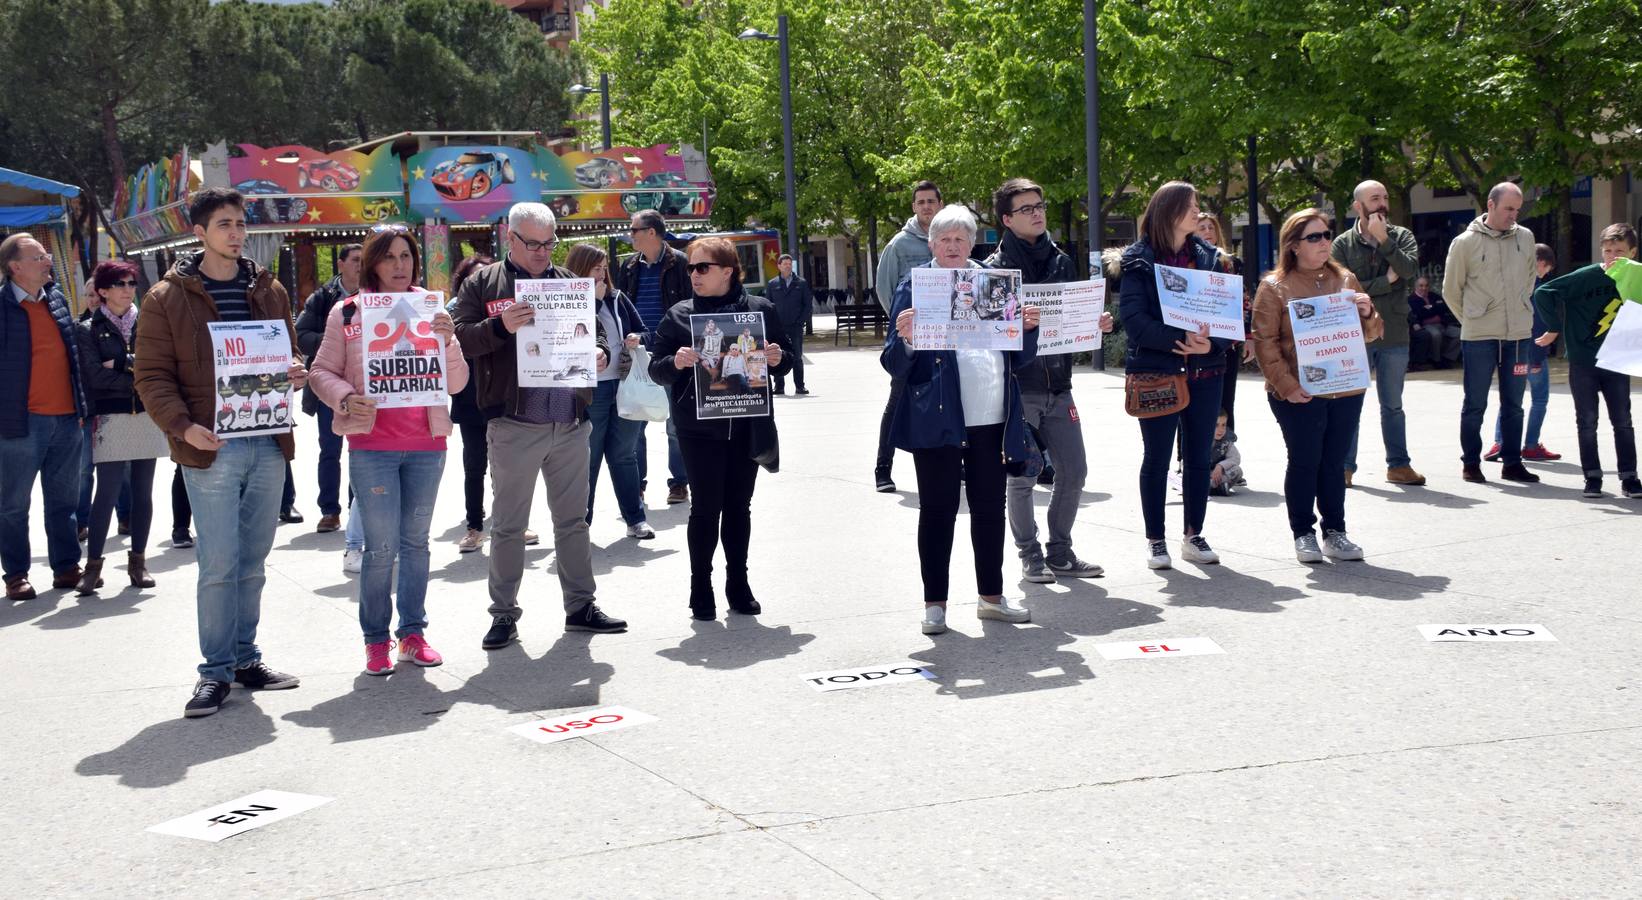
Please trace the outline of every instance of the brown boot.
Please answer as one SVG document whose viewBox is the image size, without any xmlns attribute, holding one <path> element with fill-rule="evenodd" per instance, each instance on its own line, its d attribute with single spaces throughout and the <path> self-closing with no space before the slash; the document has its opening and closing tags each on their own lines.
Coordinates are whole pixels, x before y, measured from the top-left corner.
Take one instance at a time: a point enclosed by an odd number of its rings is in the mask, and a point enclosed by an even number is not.
<svg viewBox="0 0 1642 900">
<path fill-rule="evenodd" d="M 156 586 L 156 582 L 149 574 L 146 569 L 145 553 L 128 552 L 128 571 L 131 583 L 134 587 L 145 588 L 151 588 Z"/>
<path fill-rule="evenodd" d="M 1426 483 L 1425 477 L 1409 466 L 1389 467 L 1387 473 L 1386 480 L 1390 483 L 1409 486 L 1420 486 Z"/>
<path fill-rule="evenodd" d="M 76 588 L 78 594 L 83 595 L 94 594 L 104 583 L 100 574 L 105 560 L 99 556 L 98 558 L 88 558 L 81 577 Z"/>
</svg>

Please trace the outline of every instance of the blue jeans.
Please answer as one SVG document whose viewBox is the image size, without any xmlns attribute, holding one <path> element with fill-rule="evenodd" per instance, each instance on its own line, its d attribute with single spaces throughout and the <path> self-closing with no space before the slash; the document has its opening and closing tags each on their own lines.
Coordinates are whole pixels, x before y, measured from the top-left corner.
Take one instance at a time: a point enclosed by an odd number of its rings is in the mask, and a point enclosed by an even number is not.
<svg viewBox="0 0 1642 900">
<path fill-rule="evenodd" d="M 273 545 L 286 465 L 282 452 L 272 436 L 227 439 L 209 469 L 181 468 L 197 527 L 196 556 L 198 563 L 197 606 L 199 641 L 203 661 L 198 668 L 202 679 L 231 682 L 234 670 L 251 665 L 262 658 L 256 643 L 266 559 Z"/>
<path fill-rule="evenodd" d="M 689 481 L 682 453 L 679 448 L 677 433 L 673 420 L 670 416 L 666 423 L 666 430 L 668 442 L 669 472 L 670 476 L 667 482 L 670 488 L 688 485 Z M 647 483 L 648 462 L 646 431 L 648 423 L 640 423 L 638 438 L 635 452 L 637 458 L 641 488 Z"/>
<path fill-rule="evenodd" d="M 425 604 L 429 569 L 429 534 L 435 501 L 445 461 L 445 451 L 366 451 L 355 449 L 349 453 L 349 475 L 363 520 L 365 550 L 360 583 L 359 620 L 366 644 L 387 641 L 394 604 L 394 565 L 398 562 L 397 605 L 400 627 L 393 633 L 396 638 L 422 634 L 427 624 Z"/>
<path fill-rule="evenodd" d="M 1380 423 L 1388 468 L 1409 466 L 1411 461 L 1407 447 L 1406 422 L 1402 399 L 1409 362 L 1409 346 L 1368 347 L 1369 365 L 1374 373 L 1380 417 Z M 1357 470 L 1358 427 L 1353 425 L 1349 449 L 1346 454 L 1344 469 L 1353 472 Z"/>
<path fill-rule="evenodd" d="M 644 423 L 621 418 L 617 413 L 616 397 L 620 379 L 598 381 L 589 411 L 591 425 L 588 500 L 586 522 L 591 523 L 601 461 L 608 464 L 614 490 L 623 520 L 630 526 L 647 520 L 639 485 L 639 466 L 635 455 L 639 436 L 642 432 Z"/>
<path fill-rule="evenodd" d="M 28 576 L 31 561 L 30 534 L 30 504 L 35 478 L 41 479 L 49 564 L 54 574 L 75 568 L 82 557 L 77 537 L 76 507 L 81 486 L 82 431 L 75 415 L 46 416 L 29 413 L 27 436 L 0 439 L 0 559 L 6 583 Z"/>
<path fill-rule="evenodd" d="M 321 403 L 317 412 L 319 449 L 317 474 L 318 484 L 318 505 L 321 516 L 339 515 L 342 510 L 339 498 L 341 479 L 340 463 L 343 445 L 343 437 L 333 432 L 334 412 L 329 406 Z"/>
<path fill-rule="evenodd" d="M 1521 464 L 1523 414 L 1522 403 L 1531 353 L 1531 340 L 1479 340 L 1462 342 L 1464 391 L 1460 435 L 1463 465 L 1480 465 L 1482 452 L 1481 431 L 1486 412 L 1488 391 L 1497 374 L 1500 405 L 1501 461 L 1506 465 Z"/>
<path fill-rule="evenodd" d="M 1527 380 L 1527 390 L 1531 399 L 1522 446 L 1525 449 L 1539 446 L 1541 440 L 1541 429 L 1546 416 L 1550 391 L 1549 370 L 1548 363 L 1530 364 Z M 1501 416 L 1496 418 L 1496 429 L 1493 443 L 1502 443 Z"/>
<path fill-rule="evenodd" d="M 1165 506 L 1168 488 L 1168 470 L 1175 453 L 1177 426 L 1183 435 L 1183 500 L 1185 519 L 1183 534 L 1201 534 L 1206 511 L 1211 468 L 1210 457 L 1214 433 L 1222 399 L 1222 375 L 1189 381 L 1189 403 L 1181 413 L 1139 420 L 1144 448 L 1139 480 L 1146 537 L 1151 541 L 1165 538 Z"/>
<path fill-rule="evenodd" d="M 358 497 L 354 495 L 350 500 L 348 519 L 345 528 L 345 550 L 363 550 L 365 544 L 363 518 Z"/>
</svg>

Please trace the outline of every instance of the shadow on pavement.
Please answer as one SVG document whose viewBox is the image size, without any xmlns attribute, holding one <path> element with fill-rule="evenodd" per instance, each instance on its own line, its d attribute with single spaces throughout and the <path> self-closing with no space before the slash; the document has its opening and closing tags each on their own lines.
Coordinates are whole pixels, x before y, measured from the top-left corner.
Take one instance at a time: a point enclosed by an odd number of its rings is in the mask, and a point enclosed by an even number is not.
<svg viewBox="0 0 1642 900">
<path fill-rule="evenodd" d="M 1404 601 L 1419 599 L 1428 595 L 1441 593 L 1449 587 L 1451 578 L 1439 575 L 1416 575 L 1404 571 L 1375 566 L 1368 562 L 1348 561 L 1349 562 L 1314 564 L 1308 568 L 1307 576 L 1313 589 L 1324 592 L 1370 597 L 1383 600 Z"/>
<path fill-rule="evenodd" d="M 84 776 L 114 775 L 124 787 L 157 788 L 181 782 L 194 766 L 247 753 L 274 740 L 274 721 L 255 704 L 253 693 L 236 687 L 219 712 L 209 718 L 190 720 L 181 717 L 181 705 L 188 699 L 182 691 L 177 695 L 178 717 L 149 726 L 117 748 L 83 758 L 75 767 L 76 774 Z"/>
<path fill-rule="evenodd" d="M 1389 489 L 1355 485 L 1347 492 L 1360 492 L 1376 499 L 1397 503 L 1409 503 L 1430 507 L 1462 509 L 1478 506 L 1488 501 L 1438 491 L 1425 487 L 1412 487 L 1404 489 Z"/>
<path fill-rule="evenodd" d="M 441 692 L 430 680 L 422 668 L 407 662 L 397 662 L 394 673 L 387 676 L 374 676 L 361 673 L 355 678 L 351 691 L 320 703 L 310 709 L 288 713 L 282 719 L 303 727 L 330 729 L 333 743 L 342 743 L 421 731 L 432 725 L 451 705 L 452 692 Z"/>
<path fill-rule="evenodd" d="M 1159 592 L 1170 596 L 1170 605 L 1185 607 L 1211 607 L 1251 613 L 1272 613 L 1285 611 L 1281 603 L 1304 598 L 1307 594 L 1294 587 L 1280 585 L 1232 570 L 1222 565 L 1195 567 L 1203 575 L 1197 576 L 1178 569 L 1158 570 L 1167 582 Z"/>
<path fill-rule="evenodd" d="M 95 620 L 138 613 L 137 604 L 154 596 L 128 584 L 122 589 L 110 590 L 105 574 L 105 586 L 97 595 L 82 597 L 72 594 L 65 594 L 65 600 L 75 601 L 56 610 L 52 615 L 35 623 L 38 628 L 57 630 L 79 627 Z"/>
<path fill-rule="evenodd" d="M 1074 642 L 1076 638 L 1057 627 L 1060 623 L 1016 625 L 980 619 L 981 637 L 966 634 L 978 621 L 963 617 L 973 615 L 973 606 L 949 606 L 948 615 L 952 630 L 929 638 L 933 645 L 927 649 L 910 654 L 910 658 L 925 664 L 935 672 L 939 686 L 937 693 L 962 699 L 974 699 L 1072 687 L 1095 678 L 1083 655 L 1061 648 Z"/>
<path fill-rule="evenodd" d="M 757 621 L 756 617 L 732 615 L 724 621 L 691 621 L 692 635 L 675 647 L 658 651 L 657 655 L 673 661 L 709 669 L 736 669 L 793 655 L 816 638 L 813 634 L 794 633 L 790 626 L 768 627 Z"/>
<path fill-rule="evenodd" d="M 602 686 L 610 681 L 615 672 L 614 665 L 592 661 L 589 642 L 596 636 L 586 633 L 563 633 L 543 657 L 531 659 L 523 646 L 517 642 L 499 650 L 488 651 L 488 665 L 467 680 L 461 689 L 443 694 L 443 700 L 487 705 L 512 713 L 599 705 Z"/>
</svg>

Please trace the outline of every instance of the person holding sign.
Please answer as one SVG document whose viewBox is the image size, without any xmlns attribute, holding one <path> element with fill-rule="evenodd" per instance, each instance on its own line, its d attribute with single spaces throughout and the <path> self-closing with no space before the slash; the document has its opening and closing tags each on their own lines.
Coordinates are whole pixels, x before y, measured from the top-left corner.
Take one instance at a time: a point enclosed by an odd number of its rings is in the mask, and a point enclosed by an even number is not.
<svg viewBox="0 0 1642 900">
<path fill-rule="evenodd" d="M 1035 360 L 1040 311 L 1035 305 L 1023 308 L 1021 350 L 920 350 L 915 346 L 916 315 L 911 277 L 897 287 L 890 317 L 895 326 L 886 339 L 880 362 L 891 377 L 906 384 L 892 417 L 891 436 L 895 447 L 913 454 L 920 502 L 917 542 L 924 597 L 923 634 L 945 633 L 951 554 L 961 481 L 967 495 L 980 618 L 1018 624 L 1030 622 L 1030 611 L 1002 594 L 1006 476 L 1027 473 L 1025 464 L 1035 452 L 1022 412 L 1021 388 L 1016 373 Z M 970 256 L 978 227 L 971 211 L 956 204 L 939 211 L 928 226 L 933 259 L 921 268 L 980 270 Z"/>
<path fill-rule="evenodd" d="M 1332 232 L 1326 213 L 1314 207 L 1291 215 L 1280 230 L 1278 267 L 1261 281 L 1254 302 L 1255 351 L 1265 379 L 1268 400 L 1281 429 L 1288 452 L 1284 494 L 1297 558 L 1304 563 L 1363 559 L 1363 550 L 1347 537 L 1345 518 L 1345 461 L 1356 436 L 1367 386 L 1367 356 L 1362 344 L 1382 337 L 1385 321 L 1350 271 L 1331 255 Z M 1318 353 L 1353 357 L 1341 360 L 1341 368 L 1355 369 L 1361 388 L 1311 394 L 1304 384 L 1340 375 L 1320 362 L 1300 365 L 1293 319 L 1325 315 L 1326 303 L 1344 292 L 1344 301 L 1354 304 L 1359 332 L 1337 341 L 1309 329 L 1303 339 L 1308 350 L 1320 346 Z M 1323 543 L 1320 548 L 1313 527 L 1318 522 L 1313 507 L 1322 515 Z M 1335 336 L 1353 329 L 1335 329 Z"/>
<path fill-rule="evenodd" d="M 1157 283 L 1158 265 L 1220 275 L 1219 250 L 1196 234 L 1199 211 L 1196 188 L 1186 182 L 1172 181 L 1159 188 L 1151 198 L 1140 223 L 1140 240 L 1123 251 L 1119 309 L 1128 341 L 1126 356 L 1126 408 L 1140 420 L 1144 451 L 1139 480 L 1151 569 L 1168 569 L 1172 564 L 1166 544 L 1164 508 L 1177 427 L 1182 435 L 1185 526 L 1181 552 L 1186 561 L 1216 565 L 1220 559 L 1202 535 L 1210 478 L 1210 456 L 1215 426 L 1221 406 L 1230 338 L 1212 337 L 1207 323 L 1192 332 L 1166 323 Z"/>
<path fill-rule="evenodd" d="M 393 578 L 397 560 L 398 660 L 425 667 L 441 665 L 442 657 L 424 639 L 431 517 L 445 462 L 446 438 L 454 428 L 444 402 L 426 405 L 426 384 L 439 383 L 422 370 L 443 363 L 443 393 L 457 394 L 468 381 L 468 368 L 440 297 L 414 286 L 420 270 L 420 250 L 405 225 L 379 226 L 363 246 L 361 292 L 334 305 L 327 318 L 323 340 L 313 360 L 311 382 L 317 398 L 333 411 L 333 429 L 349 443 L 349 474 L 365 532 L 358 612 L 366 649 L 365 675 L 387 675 L 395 669 L 389 632 L 395 601 Z M 423 320 L 376 319 L 377 327 L 357 327 L 367 308 L 387 307 L 390 313 L 401 311 L 403 295 L 434 297 L 431 330 L 439 352 L 430 358 L 411 343 L 427 340 L 417 327 Z M 415 366 L 421 377 L 404 377 L 398 369 L 382 374 L 387 363 Z M 370 351 L 377 344 L 389 344 L 398 355 L 385 359 Z M 393 395 L 401 390 L 419 405 L 401 405 Z"/>
<path fill-rule="evenodd" d="M 696 394 L 709 379 L 697 379 L 695 370 L 703 361 L 691 317 L 731 314 L 761 314 L 765 331 L 764 352 L 771 376 L 784 376 L 791 368 L 791 358 L 781 351 L 787 340 L 771 302 L 743 290 L 738 254 L 729 240 L 713 237 L 691 242 L 687 261 L 694 296 L 671 307 L 655 332 L 650 371 L 653 381 L 669 388 L 672 413 L 693 492 L 687 531 L 691 571 L 689 606 L 694 619 L 708 621 L 717 617 L 712 578 L 713 561 L 721 535 L 724 549 L 726 599 L 731 610 L 744 615 L 756 615 L 762 610 L 749 585 L 747 563 L 752 526 L 750 509 L 759 463 L 754 460 L 760 430 L 765 430 L 764 440 L 773 438 L 773 413 L 752 417 L 701 418 Z M 733 341 L 718 360 L 718 378 L 733 364 L 745 382 L 745 362 Z M 725 339 L 712 319 L 705 320 L 713 328 L 709 342 L 720 347 Z"/>
<path fill-rule="evenodd" d="M 289 386 L 300 389 L 308 378 L 291 334 L 290 303 L 284 289 L 271 272 L 240 256 L 247 234 L 243 197 L 238 191 L 207 187 L 189 197 L 189 216 L 202 251 L 182 257 L 144 299 L 136 330 L 135 388 L 149 416 L 170 437 L 171 459 L 180 464 L 191 506 L 199 525 L 197 598 L 199 643 L 204 660 L 185 717 L 214 715 L 229 696 L 231 681 L 249 689 L 287 689 L 299 686 L 299 679 L 266 666 L 256 642 L 265 562 L 272 547 L 287 463 L 295 456 L 291 431 L 221 439 L 213 428 L 220 405 L 210 324 L 268 322 L 284 328 L 291 358 L 285 374 Z"/>
</svg>

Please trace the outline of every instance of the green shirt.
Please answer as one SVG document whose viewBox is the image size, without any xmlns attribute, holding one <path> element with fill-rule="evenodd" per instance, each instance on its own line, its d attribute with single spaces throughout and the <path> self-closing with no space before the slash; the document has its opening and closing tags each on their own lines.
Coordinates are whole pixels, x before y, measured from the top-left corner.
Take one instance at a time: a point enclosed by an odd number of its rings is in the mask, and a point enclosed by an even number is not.
<svg viewBox="0 0 1642 900">
<path fill-rule="evenodd" d="M 1560 333 L 1566 342 L 1568 359 L 1572 363 L 1595 366 L 1597 354 L 1623 300 L 1632 299 L 1642 303 L 1642 265 L 1627 259 L 1620 259 L 1606 272 L 1600 264 L 1592 264 L 1542 284 L 1533 294 L 1535 305 L 1548 330 Z"/>
</svg>

